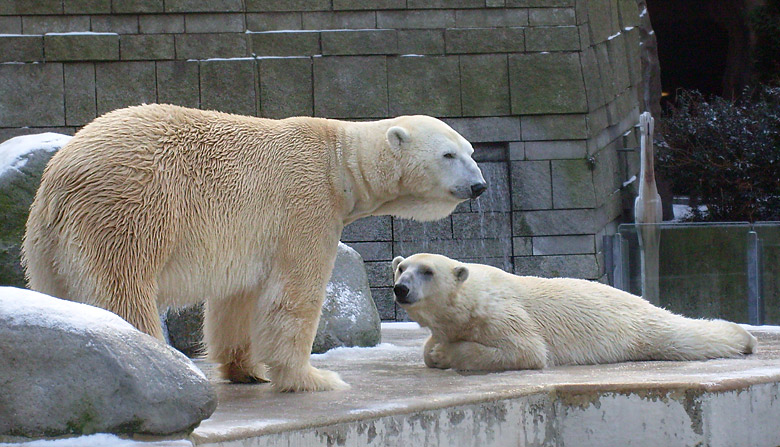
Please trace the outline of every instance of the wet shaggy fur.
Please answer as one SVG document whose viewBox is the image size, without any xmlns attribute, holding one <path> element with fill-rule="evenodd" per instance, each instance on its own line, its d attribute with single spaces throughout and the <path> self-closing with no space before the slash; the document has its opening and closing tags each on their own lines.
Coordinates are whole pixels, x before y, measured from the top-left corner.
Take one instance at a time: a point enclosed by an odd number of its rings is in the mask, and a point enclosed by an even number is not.
<svg viewBox="0 0 780 447">
<path fill-rule="evenodd" d="M 81 130 L 49 162 L 30 212 L 22 252 L 30 288 L 58 297 L 87 303 L 113 311 L 147 334 L 163 338 L 157 310 L 206 300 L 204 336 L 210 358 L 221 365 L 223 376 L 238 383 L 268 379 L 281 391 L 327 390 L 347 387 L 337 374 L 312 368 L 308 358 L 343 226 L 363 216 L 389 214 L 426 220 L 448 216 L 476 181 L 484 183 L 467 141 L 441 121 L 421 115 L 372 122 L 356 123 L 306 117 L 272 120 L 164 105 L 146 105 L 117 110 L 98 118 Z M 441 150 L 456 154 L 442 159 Z"/>
<path fill-rule="evenodd" d="M 408 291 L 401 304 L 412 319 L 432 332 L 424 347 L 424 359 L 428 367 L 477 370 L 537 369 L 555 365 L 594 364 L 647 360 L 699 360 L 724 357 L 736 357 L 754 352 L 757 339 L 737 324 L 719 320 L 689 319 L 652 305 L 642 298 L 600 283 L 579 279 L 526 277 L 513 275 L 491 266 L 463 263 L 438 255 L 418 254 L 405 259 L 398 257 L 393 262 L 396 286 L 401 285 Z"/>
</svg>

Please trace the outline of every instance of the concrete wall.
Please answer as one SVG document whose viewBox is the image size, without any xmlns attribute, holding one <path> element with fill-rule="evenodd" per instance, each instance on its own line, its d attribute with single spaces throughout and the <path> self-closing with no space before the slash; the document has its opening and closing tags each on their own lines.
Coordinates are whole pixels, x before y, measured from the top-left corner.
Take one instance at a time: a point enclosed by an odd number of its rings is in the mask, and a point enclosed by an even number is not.
<svg viewBox="0 0 780 447">
<path fill-rule="evenodd" d="M 384 319 L 405 318 L 392 302 L 388 261 L 397 256 L 427 250 L 466 260 L 490 263 L 521 274 L 599 279 L 604 275 L 601 235 L 612 232 L 623 211 L 622 182 L 637 172 L 636 162 L 619 149 L 637 146 L 633 128 L 638 119 L 641 75 L 637 1 L 633 0 L 267 0 L 6 0 L 0 6 L 0 141 L 19 134 L 52 130 L 70 134 L 99 114 L 131 104 L 161 102 L 267 117 L 309 115 L 348 119 L 372 119 L 403 114 L 428 114 L 443 118 L 472 142 L 491 189 L 478 201 L 463 204 L 449 219 L 425 225 L 383 216 L 350 224 L 342 238 L 364 255 L 375 300 Z"/>
</svg>

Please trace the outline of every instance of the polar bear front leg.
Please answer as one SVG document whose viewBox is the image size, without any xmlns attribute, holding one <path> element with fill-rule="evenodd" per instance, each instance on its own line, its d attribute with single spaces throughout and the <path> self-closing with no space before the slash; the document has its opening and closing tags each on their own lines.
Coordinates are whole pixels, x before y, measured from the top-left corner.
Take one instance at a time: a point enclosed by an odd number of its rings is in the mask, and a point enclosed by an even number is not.
<svg viewBox="0 0 780 447">
<path fill-rule="evenodd" d="M 426 366 L 432 368 L 447 369 L 451 367 L 451 360 L 448 352 L 442 343 L 438 343 L 433 336 L 430 336 L 425 343 L 423 350 L 423 355 Z"/>
<path fill-rule="evenodd" d="M 446 348 L 451 359 L 451 367 L 458 370 L 465 370 L 500 371 L 512 369 L 540 369 L 546 367 L 546 352 L 530 349 L 525 349 L 510 341 L 502 340 L 492 344 L 505 345 L 500 348 L 493 346 L 470 341 L 464 341 L 448 344 Z"/>
</svg>

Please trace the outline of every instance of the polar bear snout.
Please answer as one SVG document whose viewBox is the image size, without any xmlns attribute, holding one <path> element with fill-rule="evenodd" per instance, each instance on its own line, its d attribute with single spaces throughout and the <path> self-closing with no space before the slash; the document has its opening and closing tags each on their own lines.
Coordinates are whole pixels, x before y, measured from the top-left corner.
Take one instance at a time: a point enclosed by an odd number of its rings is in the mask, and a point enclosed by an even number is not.
<svg viewBox="0 0 780 447">
<path fill-rule="evenodd" d="M 487 188 L 487 183 L 485 182 L 479 182 L 481 183 L 476 183 L 471 185 L 471 198 L 474 199 L 481 195 Z"/>
<path fill-rule="evenodd" d="M 409 297 L 409 291 L 410 291 L 409 287 L 403 284 L 396 284 L 393 289 L 396 301 L 405 304 L 410 304 L 407 300 Z"/>
</svg>

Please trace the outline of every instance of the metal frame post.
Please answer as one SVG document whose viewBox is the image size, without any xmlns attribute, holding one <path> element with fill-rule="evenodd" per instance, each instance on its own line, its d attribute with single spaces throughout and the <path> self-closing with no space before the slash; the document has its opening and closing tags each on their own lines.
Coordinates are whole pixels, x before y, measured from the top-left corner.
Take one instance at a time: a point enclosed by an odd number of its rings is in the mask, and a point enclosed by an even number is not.
<svg viewBox="0 0 780 447">
<path fill-rule="evenodd" d="M 756 232 L 752 230 L 748 232 L 747 249 L 747 266 L 748 318 L 749 324 L 754 325 L 760 325 L 764 324 L 765 316 L 765 311 L 762 291 L 761 241 Z"/>
</svg>

